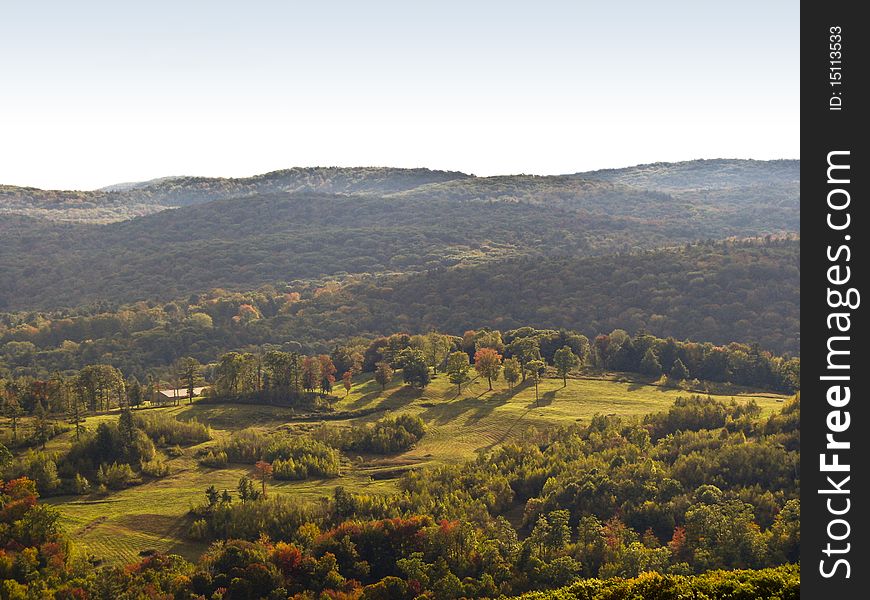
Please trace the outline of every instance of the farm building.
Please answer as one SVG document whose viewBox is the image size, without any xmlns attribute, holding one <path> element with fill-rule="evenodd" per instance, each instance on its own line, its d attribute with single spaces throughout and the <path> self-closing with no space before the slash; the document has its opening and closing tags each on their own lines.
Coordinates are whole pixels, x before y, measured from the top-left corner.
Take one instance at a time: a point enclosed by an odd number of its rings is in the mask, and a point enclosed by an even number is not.
<svg viewBox="0 0 870 600">
<path fill-rule="evenodd" d="M 159 404 L 178 401 L 188 399 L 188 392 L 187 388 L 176 388 L 174 389 L 163 389 L 158 391 L 158 394 L 156 399 Z M 193 393 L 194 397 L 200 396 L 206 388 L 206 385 L 201 387 L 193 387 Z"/>
</svg>

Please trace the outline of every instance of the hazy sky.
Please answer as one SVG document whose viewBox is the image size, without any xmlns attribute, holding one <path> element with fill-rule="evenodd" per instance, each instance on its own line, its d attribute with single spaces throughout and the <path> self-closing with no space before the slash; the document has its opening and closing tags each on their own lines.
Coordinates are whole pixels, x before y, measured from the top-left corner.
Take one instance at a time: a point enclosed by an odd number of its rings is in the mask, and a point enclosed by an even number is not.
<svg viewBox="0 0 870 600">
<path fill-rule="evenodd" d="M 0 4 L 0 183 L 56 188 L 88 189 L 113 183 L 180 174 L 244 176 L 292 166 L 367 165 L 456 169 L 481 175 L 515 173 L 565 173 L 648 162 L 720 157 L 799 158 L 799 3 L 779 1 L 497 2 L 282 1 L 166 1 L 128 2 L 9 0 Z"/>
</svg>

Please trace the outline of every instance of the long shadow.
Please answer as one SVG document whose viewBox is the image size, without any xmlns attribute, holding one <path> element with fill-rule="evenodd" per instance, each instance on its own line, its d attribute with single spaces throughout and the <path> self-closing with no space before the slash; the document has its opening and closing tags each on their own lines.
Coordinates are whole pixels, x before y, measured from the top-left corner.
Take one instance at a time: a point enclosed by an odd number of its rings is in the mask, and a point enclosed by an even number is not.
<svg viewBox="0 0 870 600">
<path fill-rule="evenodd" d="M 354 410 L 362 408 L 367 405 L 374 400 L 379 396 L 387 392 L 383 392 L 378 385 L 376 391 L 369 392 L 358 398 L 348 405 L 348 410 Z"/>
<path fill-rule="evenodd" d="M 469 421 L 476 422 L 488 416 L 497 408 L 509 402 L 516 394 L 520 389 L 516 386 L 509 390 L 505 390 L 492 394 L 489 398 L 482 399 L 478 396 L 479 402 L 477 409 L 469 418 Z"/>
<path fill-rule="evenodd" d="M 530 410 L 547 406 L 552 405 L 556 397 L 557 390 L 549 390 L 540 395 L 538 401 L 532 400 L 532 402 L 525 407 Z"/>
<path fill-rule="evenodd" d="M 375 410 L 395 410 L 407 405 L 419 398 L 422 392 L 410 386 L 403 385 L 391 393 L 375 406 Z"/>
<path fill-rule="evenodd" d="M 480 407 L 482 401 L 477 397 L 465 397 L 460 399 L 436 404 L 426 409 L 421 415 L 424 421 L 433 421 L 440 425 L 443 425 L 450 422 L 466 412 Z"/>
</svg>

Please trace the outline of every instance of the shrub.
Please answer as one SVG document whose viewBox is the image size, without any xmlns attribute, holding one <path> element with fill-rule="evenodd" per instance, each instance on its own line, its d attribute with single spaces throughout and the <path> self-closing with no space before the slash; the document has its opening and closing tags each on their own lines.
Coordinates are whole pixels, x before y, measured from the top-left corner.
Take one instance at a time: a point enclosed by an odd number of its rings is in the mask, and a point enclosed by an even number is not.
<svg viewBox="0 0 870 600">
<path fill-rule="evenodd" d="M 227 452 L 221 451 L 217 451 L 209 450 L 207 454 L 198 461 L 200 465 L 213 468 L 221 468 L 227 466 L 228 462 Z"/>
<path fill-rule="evenodd" d="M 187 421 L 179 421 L 172 416 L 164 413 L 157 413 L 148 415 L 136 414 L 135 419 L 136 426 L 140 428 L 153 440 L 157 442 L 162 446 L 169 445 L 191 445 L 200 443 L 210 440 L 212 436 L 209 427 L 195 420 Z"/>
<path fill-rule="evenodd" d="M 109 465 L 104 464 L 99 467 L 97 474 L 97 481 L 106 488 L 118 490 L 127 487 L 133 479 L 134 475 L 132 469 L 129 464 L 116 462 Z"/>
<path fill-rule="evenodd" d="M 88 494 L 91 490 L 90 482 L 82 474 L 76 473 L 74 480 L 74 489 L 75 493 L 79 495 L 83 495 Z"/>
<path fill-rule="evenodd" d="M 371 425 L 346 429 L 324 428 L 319 431 L 317 435 L 328 443 L 344 450 L 382 454 L 394 453 L 406 450 L 413 446 L 425 433 L 425 424 L 419 416 L 401 415 L 396 417 L 387 417 Z"/>
<path fill-rule="evenodd" d="M 166 477 L 169 473 L 169 467 L 163 459 L 158 456 L 149 461 L 142 463 L 141 470 L 142 474 L 155 478 Z"/>
</svg>

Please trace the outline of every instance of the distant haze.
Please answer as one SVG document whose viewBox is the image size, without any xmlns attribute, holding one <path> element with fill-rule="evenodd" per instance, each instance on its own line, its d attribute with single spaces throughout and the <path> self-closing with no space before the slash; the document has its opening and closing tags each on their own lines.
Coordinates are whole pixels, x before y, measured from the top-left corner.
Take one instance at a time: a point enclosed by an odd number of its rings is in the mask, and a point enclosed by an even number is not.
<svg viewBox="0 0 870 600">
<path fill-rule="evenodd" d="M 178 174 L 237 177 L 298 165 L 425 167 L 484 175 L 522 173 L 557 174 L 644 163 L 722 157 L 767 159 L 799 157 L 799 3 L 787 1 L 710 3 L 680 1 L 599 3 L 587 2 L 336 2 L 301 3 L 256 0 L 242 4 L 220 1 L 125 3 L 88 0 L 8 3 L 4 8 L 0 53 L 3 91 L 0 96 L 0 183 L 54 189 L 90 189 Z"/>
</svg>

